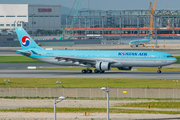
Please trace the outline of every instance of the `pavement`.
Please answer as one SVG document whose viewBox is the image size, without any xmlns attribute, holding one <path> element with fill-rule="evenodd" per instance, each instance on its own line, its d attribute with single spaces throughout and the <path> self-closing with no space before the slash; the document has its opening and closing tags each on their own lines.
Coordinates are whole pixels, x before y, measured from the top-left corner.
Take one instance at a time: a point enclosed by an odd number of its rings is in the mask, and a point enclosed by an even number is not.
<svg viewBox="0 0 180 120">
<path fill-rule="evenodd" d="M 179 79 L 180 77 L 180 72 L 170 72 L 162 71 L 162 73 L 158 75 L 156 71 L 145 71 L 147 72 L 139 71 L 108 71 L 104 73 L 97 73 L 99 74 L 94 73 L 86 74 L 82 74 L 81 71 L 77 71 L 61 70 L 1 70 L 0 73 L 0 78 L 60 78 L 58 77 L 63 78 L 138 78 L 155 79 Z"/>
<path fill-rule="evenodd" d="M 26 69 L 30 66 L 32 66 L 38 68 L 83 68 L 81 69 L 85 68 L 81 66 L 63 66 L 59 65 L 47 64 L 0 64 L 0 70 L 2 70 L 7 69 L 5 70 L 12 69 Z M 180 68 L 180 64 L 171 64 L 173 65 L 163 66 L 163 68 Z M 136 68 L 138 68 L 137 66 Z"/>
<path fill-rule="evenodd" d="M 143 120 L 147 119 L 154 120 L 160 119 L 158 120 L 178 120 L 180 119 L 180 115 L 159 114 L 137 114 L 119 113 L 110 113 L 109 118 L 112 120 Z M 14 118 L 12 119 L 15 120 L 22 120 L 26 119 L 31 120 L 50 120 L 54 119 L 54 113 L 33 113 L 15 112 L 8 112 L 4 113 L 0 113 L 0 117 L 2 120 L 6 120 Z M 107 120 L 107 114 L 105 113 L 90 113 L 90 115 L 86 116 L 85 117 L 85 113 L 56 113 L 56 116 L 57 120 Z"/>
</svg>

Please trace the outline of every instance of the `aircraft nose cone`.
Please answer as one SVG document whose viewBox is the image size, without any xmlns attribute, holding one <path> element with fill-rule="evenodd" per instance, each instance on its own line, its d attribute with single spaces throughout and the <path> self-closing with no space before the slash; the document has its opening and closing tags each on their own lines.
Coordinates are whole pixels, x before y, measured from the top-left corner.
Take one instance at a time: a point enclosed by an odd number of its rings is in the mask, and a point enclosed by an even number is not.
<svg viewBox="0 0 180 120">
<path fill-rule="evenodd" d="M 177 61 L 176 57 L 175 59 L 172 59 L 171 62 L 173 63 L 177 62 Z"/>
</svg>

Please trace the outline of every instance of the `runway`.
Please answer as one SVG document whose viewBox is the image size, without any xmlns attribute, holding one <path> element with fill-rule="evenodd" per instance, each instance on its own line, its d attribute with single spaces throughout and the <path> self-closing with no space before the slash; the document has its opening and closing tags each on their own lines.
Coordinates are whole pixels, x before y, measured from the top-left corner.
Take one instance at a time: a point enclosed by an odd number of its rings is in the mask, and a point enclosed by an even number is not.
<svg viewBox="0 0 180 120">
<path fill-rule="evenodd" d="M 0 70 L 0 78 L 47 78 L 68 78 L 137 78 L 154 79 L 179 79 L 180 77 L 180 72 L 168 72 L 162 71 L 162 73 L 161 74 L 157 74 L 156 71 L 148 71 L 144 72 L 140 71 L 108 71 L 104 73 L 92 73 L 82 74 L 81 71 L 73 71 L 55 70 Z"/>
<path fill-rule="evenodd" d="M 28 66 L 33 66 L 37 68 L 82 68 L 82 69 L 85 67 L 77 66 L 64 66 L 49 64 L 0 64 L 0 70 L 4 70 L 4 69 L 8 70 L 12 69 L 10 70 L 15 69 L 27 69 Z M 163 68 L 180 68 L 180 64 L 171 64 L 173 65 L 164 66 Z"/>
</svg>

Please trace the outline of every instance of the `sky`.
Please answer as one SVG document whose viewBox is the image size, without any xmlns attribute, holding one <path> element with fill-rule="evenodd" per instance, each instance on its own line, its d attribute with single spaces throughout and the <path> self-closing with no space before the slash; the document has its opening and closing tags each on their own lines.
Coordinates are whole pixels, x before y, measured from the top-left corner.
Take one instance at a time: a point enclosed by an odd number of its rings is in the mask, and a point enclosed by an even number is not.
<svg viewBox="0 0 180 120">
<path fill-rule="evenodd" d="M 81 8 L 87 8 L 99 10 L 114 10 L 131 9 L 149 9 L 149 5 L 150 1 L 154 2 L 154 0 L 82 0 Z M 3 4 L 39 4 L 60 5 L 65 6 L 71 8 L 75 0 L 0 0 L 0 3 Z M 180 9 L 180 0 L 163 0 L 159 0 L 157 5 L 157 9 L 167 9 L 165 8 L 172 9 Z M 166 6 L 166 1 L 167 1 L 167 5 Z"/>
</svg>

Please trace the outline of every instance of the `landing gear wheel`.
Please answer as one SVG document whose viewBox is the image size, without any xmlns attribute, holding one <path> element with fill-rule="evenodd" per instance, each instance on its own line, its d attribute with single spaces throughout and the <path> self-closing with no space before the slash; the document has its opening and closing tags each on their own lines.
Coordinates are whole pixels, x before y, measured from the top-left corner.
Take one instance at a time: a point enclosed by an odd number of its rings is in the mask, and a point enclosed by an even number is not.
<svg viewBox="0 0 180 120">
<path fill-rule="evenodd" d="M 138 45 L 135 46 L 138 47 Z"/>
<path fill-rule="evenodd" d="M 92 73 L 92 70 L 90 69 L 86 71 L 88 72 L 86 73 Z"/>
<path fill-rule="evenodd" d="M 100 73 L 104 73 L 106 71 L 100 70 Z"/>
<path fill-rule="evenodd" d="M 95 73 L 99 73 L 99 70 L 95 69 L 94 72 Z"/>
<path fill-rule="evenodd" d="M 83 69 L 82 72 L 83 73 L 87 73 L 87 70 Z"/>
<path fill-rule="evenodd" d="M 158 70 L 157 73 L 160 74 L 161 72 L 161 70 Z"/>
</svg>

